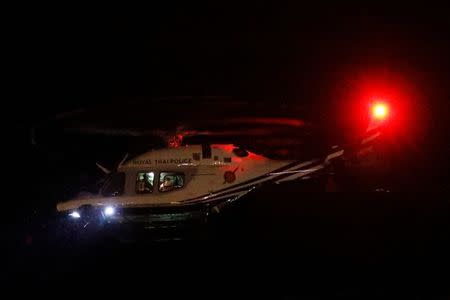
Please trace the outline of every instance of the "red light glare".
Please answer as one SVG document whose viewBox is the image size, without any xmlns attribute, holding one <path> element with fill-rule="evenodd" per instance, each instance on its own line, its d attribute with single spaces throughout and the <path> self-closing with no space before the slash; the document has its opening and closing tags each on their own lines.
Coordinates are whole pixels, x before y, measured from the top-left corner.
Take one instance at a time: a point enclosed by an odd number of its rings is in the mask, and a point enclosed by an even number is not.
<svg viewBox="0 0 450 300">
<path fill-rule="evenodd" d="M 389 110 L 387 105 L 383 103 L 376 103 L 378 104 L 374 104 L 372 108 L 372 113 L 373 117 L 379 120 L 383 120 L 387 118 Z"/>
</svg>

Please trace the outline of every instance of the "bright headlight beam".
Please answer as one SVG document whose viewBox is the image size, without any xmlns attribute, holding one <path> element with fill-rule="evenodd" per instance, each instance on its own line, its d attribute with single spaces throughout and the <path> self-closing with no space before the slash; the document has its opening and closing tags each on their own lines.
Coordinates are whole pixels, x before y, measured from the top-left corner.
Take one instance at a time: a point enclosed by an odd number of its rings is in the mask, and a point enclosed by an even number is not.
<svg viewBox="0 0 450 300">
<path fill-rule="evenodd" d="M 112 216 L 115 212 L 115 208 L 111 206 L 107 206 L 104 210 L 105 217 L 106 216 Z"/>
<path fill-rule="evenodd" d="M 81 215 L 76 211 L 73 212 L 68 215 L 71 216 L 73 218 L 77 219 L 81 217 Z"/>
</svg>

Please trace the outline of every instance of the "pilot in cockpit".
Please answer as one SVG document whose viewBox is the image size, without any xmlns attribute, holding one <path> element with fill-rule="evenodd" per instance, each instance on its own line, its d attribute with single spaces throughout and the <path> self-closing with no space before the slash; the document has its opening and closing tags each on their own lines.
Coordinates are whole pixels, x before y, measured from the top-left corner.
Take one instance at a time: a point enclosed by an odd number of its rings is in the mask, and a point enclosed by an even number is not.
<svg viewBox="0 0 450 300">
<path fill-rule="evenodd" d="M 152 183 L 153 179 L 148 173 L 144 173 L 143 175 L 139 174 L 138 183 L 137 181 L 136 188 L 136 192 L 139 193 L 148 193 L 152 191 L 153 189 Z"/>
<path fill-rule="evenodd" d="M 172 189 L 174 185 L 173 178 L 169 176 L 165 176 L 164 179 L 164 180 L 160 185 L 160 191 L 168 191 Z"/>
</svg>

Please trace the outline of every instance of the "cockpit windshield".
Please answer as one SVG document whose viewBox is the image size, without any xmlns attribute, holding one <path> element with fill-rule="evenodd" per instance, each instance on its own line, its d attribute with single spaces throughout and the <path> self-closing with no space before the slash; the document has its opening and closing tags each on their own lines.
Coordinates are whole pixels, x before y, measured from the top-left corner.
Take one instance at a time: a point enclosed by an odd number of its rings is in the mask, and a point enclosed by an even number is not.
<svg viewBox="0 0 450 300">
<path fill-rule="evenodd" d="M 125 173 L 121 172 L 117 172 L 119 173 L 112 173 L 107 179 L 101 190 L 101 195 L 105 197 L 116 196 L 122 195 L 124 191 L 125 181 Z"/>
</svg>

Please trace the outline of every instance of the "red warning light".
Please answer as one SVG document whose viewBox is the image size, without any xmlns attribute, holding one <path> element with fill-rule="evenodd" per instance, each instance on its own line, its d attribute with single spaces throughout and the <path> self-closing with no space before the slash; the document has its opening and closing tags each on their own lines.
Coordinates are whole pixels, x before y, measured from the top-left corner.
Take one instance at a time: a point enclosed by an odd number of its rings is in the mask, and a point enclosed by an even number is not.
<svg viewBox="0 0 450 300">
<path fill-rule="evenodd" d="M 372 107 L 372 114 L 375 119 L 382 120 L 386 119 L 388 117 L 389 111 L 388 105 L 387 105 L 384 103 L 375 103 Z"/>
</svg>

